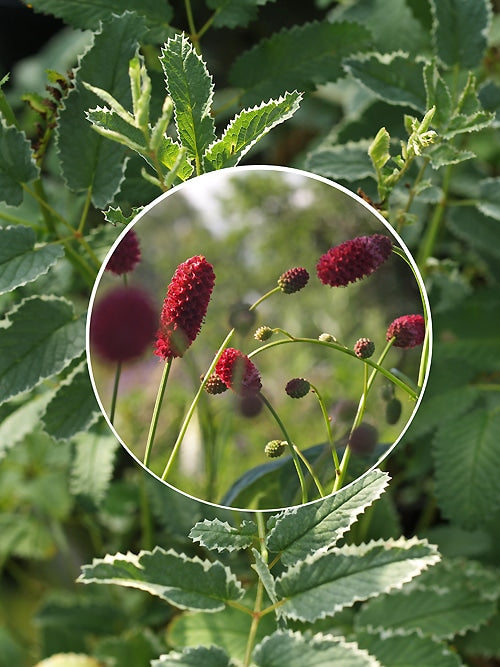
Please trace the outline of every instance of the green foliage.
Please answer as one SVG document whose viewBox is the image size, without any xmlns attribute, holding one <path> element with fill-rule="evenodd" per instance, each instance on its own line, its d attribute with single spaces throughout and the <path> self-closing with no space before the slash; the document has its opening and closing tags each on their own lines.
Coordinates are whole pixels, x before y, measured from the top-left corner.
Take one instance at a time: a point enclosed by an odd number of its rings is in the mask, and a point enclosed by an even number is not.
<svg viewBox="0 0 500 667">
<path fill-rule="evenodd" d="M 5 121 L 1 118 L 0 127 L 0 188 L 2 201 L 13 206 L 17 206 L 21 204 L 23 197 L 22 185 L 38 177 L 38 169 L 33 159 L 29 143 L 24 133 L 14 127 L 6 125 Z"/>
</svg>

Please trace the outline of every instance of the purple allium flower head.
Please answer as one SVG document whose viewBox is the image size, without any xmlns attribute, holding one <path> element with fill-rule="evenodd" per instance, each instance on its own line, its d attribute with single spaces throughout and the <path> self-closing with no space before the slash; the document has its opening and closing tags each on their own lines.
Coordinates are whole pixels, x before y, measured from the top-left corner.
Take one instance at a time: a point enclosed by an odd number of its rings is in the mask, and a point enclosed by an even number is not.
<svg viewBox="0 0 500 667">
<path fill-rule="evenodd" d="M 230 388 L 238 394 L 242 395 L 256 393 L 260 391 L 262 385 L 259 371 L 250 359 L 239 350 L 232 348 L 227 348 L 223 352 L 216 365 L 215 371 L 222 381 Z"/>
<path fill-rule="evenodd" d="M 411 348 L 422 344 L 425 336 L 425 322 L 423 317 L 418 314 L 411 314 L 402 316 L 394 320 L 389 326 L 386 333 L 386 340 L 388 341 L 395 337 L 394 346 L 402 348 Z"/>
<path fill-rule="evenodd" d="M 182 356 L 198 335 L 206 313 L 215 282 L 215 276 L 212 265 L 202 256 L 194 256 L 179 265 L 176 270 L 167 291 L 160 317 L 160 324 L 157 335 L 155 354 L 165 359 L 170 359 Z"/>
<path fill-rule="evenodd" d="M 373 273 L 388 259 L 392 250 L 392 241 L 388 236 L 377 234 L 367 236 L 360 236 L 342 243 L 329 249 L 318 261 L 316 268 L 318 277 L 323 284 L 334 287 L 345 286 Z"/>
<path fill-rule="evenodd" d="M 106 265 L 105 270 L 113 273 L 117 275 L 121 275 L 132 271 L 140 260 L 141 255 L 138 238 L 134 230 L 130 229 L 125 235 L 109 259 Z"/>
<path fill-rule="evenodd" d="M 156 312 L 152 301 L 147 293 L 140 289 L 131 287 L 118 287 L 109 292 L 99 301 L 94 305 L 91 316 L 90 331 L 90 342 L 97 355 L 108 362 L 123 362 L 139 357 L 151 344 L 154 339 L 156 324 Z"/>
<path fill-rule="evenodd" d="M 309 274 L 305 268 L 301 267 L 294 267 L 284 272 L 278 280 L 278 285 L 282 292 L 289 294 L 297 292 L 306 286 L 309 279 Z"/>
</svg>

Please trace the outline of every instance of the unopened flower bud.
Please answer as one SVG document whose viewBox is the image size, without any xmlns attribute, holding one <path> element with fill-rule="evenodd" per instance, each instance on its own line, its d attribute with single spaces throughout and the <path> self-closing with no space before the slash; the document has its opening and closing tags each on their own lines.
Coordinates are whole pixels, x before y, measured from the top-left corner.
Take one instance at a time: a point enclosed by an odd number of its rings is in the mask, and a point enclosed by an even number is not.
<svg viewBox="0 0 500 667">
<path fill-rule="evenodd" d="M 288 270 L 282 274 L 278 280 L 278 285 L 283 292 L 287 294 L 295 293 L 305 287 L 309 279 L 309 274 L 305 268 L 301 267 L 296 267 Z"/>
<path fill-rule="evenodd" d="M 286 385 L 285 390 L 288 395 L 293 398 L 298 399 L 303 397 L 309 393 L 310 389 L 310 385 L 309 381 L 303 378 L 292 378 Z"/>
<path fill-rule="evenodd" d="M 354 344 L 354 351 L 357 357 L 364 359 L 368 358 L 372 356 L 375 350 L 375 346 L 372 340 L 368 338 L 361 338 Z"/>
<path fill-rule="evenodd" d="M 267 326 L 261 326 L 255 331 L 254 336 L 255 339 L 260 341 L 264 341 L 269 339 L 273 334 L 273 329 Z"/>
<path fill-rule="evenodd" d="M 269 458 L 276 458 L 280 457 L 283 453 L 287 445 L 287 441 L 273 440 L 267 443 L 265 447 L 265 455 Z"/>
<path fill-rule="evenodd" d="M 205 384 L 205 391 L 210 394 L 215 395 L 220 394 L 224 392 L 228 389 L 227 385 L 221 380 L 219 376 L 214 373 L 210 376 Z"/>
</svg>

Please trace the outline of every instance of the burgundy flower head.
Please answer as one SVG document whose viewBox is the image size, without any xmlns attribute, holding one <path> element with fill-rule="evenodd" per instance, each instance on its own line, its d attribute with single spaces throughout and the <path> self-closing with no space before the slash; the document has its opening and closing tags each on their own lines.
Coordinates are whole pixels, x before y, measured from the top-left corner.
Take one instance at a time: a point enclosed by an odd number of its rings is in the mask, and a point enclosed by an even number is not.
<svg viewBox="0 0 500 667">
<path fill-rule="evenodd" d="M 297 292 L 307 285 L 309 278 L 309 273 L 304 267 L 294 267 L 284 272 L 278 279 L 278 285 L 282 292 L 289 294 Z"/>
<path fill-rule="evenodd" d="M 113 273 L 117 275 L 121 275 L 132 271 L 140 260 L 141 254 L 138 239 L 135 232 L 132 228 L 125 235 L 109 259 L 106 265 L 105 270 Z"/>
<path fill-rule="evenodd" d="M 160 317 L 160 324 L 157 334 L 155 354 L 165 359 L 170 359 L 182 356 L 198 335 L 206 313 L 215 282 L 215 276 L 212 265 L 202 256 L 194 256 L 179 265 L 176 270 L 167 291 Z"/>
<path fill-rule="evenodd" d="M 285 391 L 290 397 L 298 399 L 305 396 L 310 392 L 311 386 L 308 380 L 303 378 L 294 378 L 287 382 L 285 387 Z"/>
<path fill-rule="evenodd" d="M 357 340 L 354 346 L 354 351 L 357 357 L 364 359 L 372 356 L 375 350 L 375 346 L 372 340 L 364 337 Z"/>
<path fill-rule="evenodd" d="M 377 234 L 367 236 L 360 236 L 342 243 L 329 249 L 319 260 L 316 267 L 318 277 L 323 284 L 334 287 L 345 286 L 373 273 L 377 269 L 388 259 L 392 250 L 392 241 L 388 236 Z"/>
<path fill-rule="evenodd" d="M 122 362 L 139 357 L 151 344 L 154 339 L 156 324 L 156 310 L 148 294 L 141 289 L 129 287 L 119 287 L 109 292 L 99 301 L 93 307 L 90 326 L 90 342 L 96 353 L 103 359 L 110 362 Z"/>
<path fill-rule="evenodd" d="M 260 375 L 259 371 L 249 358 L 239 350 L 232 348 L 226 348 L 223 352 L 216 365 L 215 372 L 225 384 L 239 395 L 252 394 L 258 393 L 262 387 Z"/>
<path fill-rule="evenodd" d="M 392 322 L 387 329 L 386 336 L 387 341 L 394 337 L 394 346 L 402 348 L 411 348 L 422 344 L 425 336 L 425 322 L 423 316 L 416 314 L 400 316 Z"/>
</svg>

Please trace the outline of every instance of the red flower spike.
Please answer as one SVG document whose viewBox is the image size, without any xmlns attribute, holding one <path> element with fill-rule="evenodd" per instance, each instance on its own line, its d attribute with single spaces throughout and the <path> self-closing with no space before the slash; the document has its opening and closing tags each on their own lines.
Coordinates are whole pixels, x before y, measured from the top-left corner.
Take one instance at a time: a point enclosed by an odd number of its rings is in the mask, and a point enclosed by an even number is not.
<svg viewBox="0 0 500 667">
<path fill-rule="evenodd" d="M 334 287 L 345 286 L 373 273 L 388 259 L 392 250 L 392 241 L 388 236 L 377 234 L 369 236 L 360 236 L 333 247 L 320 257 L 316 267 L 318 277 L 323 284 Z"/>
<path fill-rule="evenodd" d="M 216 365 L 215 372 L 225 384 L 239 395 L 252 394 L 258 393 L 262 387 L 261 382 L 260 374 L 257 368 L 247 356 L 240 351 L 234 348 L 227 348 L 223 352 Z"/>
<path fill-rule="evenodd" d="M 304 267 L 294 267 L 283 273 L 278 280 L 278 285 L 281 291 L 287 294 L 295 293 L 307 285 L 309 278 L 309 273 Z"/>
<path fill-rule="evenodd" d="M 127 287 L 119 287 L 109 292 L 98 302 L 94 305 L 91 316 L 90 331 L 90 340 L 93 350 L 104 360 L 111 362 L 123 362 L 139 357 L 151 344 L 154 339 L 156 324 L 156 310 L 148 294 L 137 288 Z"/>
<path fill-rule="evenodd" d="M 386 336 L 387 341 L 394 337 L 394 346 L 402 348 L 411 348 L 422 344 L 425 336 L 425 322 L 423 316 L 416 314 L 400 316 L 392 322 L 387 329 Z"/>
<path fill-rule="evenodd" d="M 104 270 L 114 273 L 116 275 L 120 275 L 131 272 L 135 268 L 136 264 L 140 261 L 141 255 L 138 238 L 134 230 L 130 229 L 125 235 L 109 259 Z"/>
<path fill-rule="evenodd" d="M 176 270 L 167 291 L 160 317 L 160 324 L 157 334 L 156 345 L 154 353 L 164 359 L 170 359 L 182 356 L 193 342 L 200 331 L 209 304 L 215 281 L 215 276 L 212 265 L 202 256 L 194 256 L 179 265 Z"/>
</svg>

